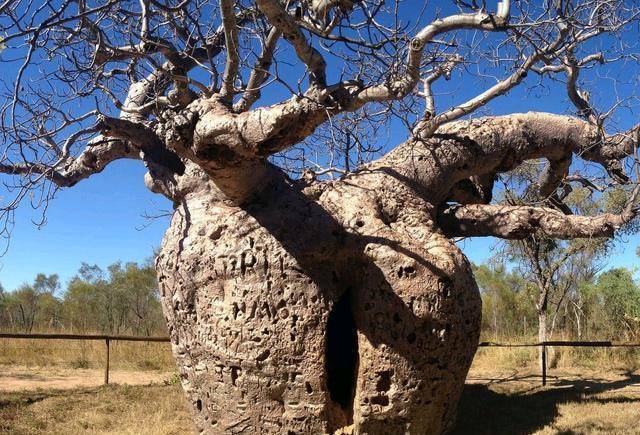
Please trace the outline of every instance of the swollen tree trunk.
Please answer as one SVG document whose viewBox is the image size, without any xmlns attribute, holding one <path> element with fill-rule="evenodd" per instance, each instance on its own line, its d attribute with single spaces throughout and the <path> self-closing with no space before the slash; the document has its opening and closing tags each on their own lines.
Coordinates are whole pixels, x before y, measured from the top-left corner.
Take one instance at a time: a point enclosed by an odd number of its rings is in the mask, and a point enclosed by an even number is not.
<svg viewBox="0 0 640 435">
<path fill-rule="evenodd" d="M 161 296 L 184 388 L 197 414 L 197 422 L 204 433 L 308 434 L 329 433 L 353 424 L 354 433 L 383 434 L 410 433 L 443 433 L 451 427 L 456 405 L 479 338 L 481 301 L 468 261 L 454 243 L 437 229 L 429 212 L 434 208 L 394 177 L 382 172 L 364 171 L 339 182 L 300 184 L 292 181 L 273 167 L 259 196 L 241 206 L 226 204 L 213 182 L 183 183 L 198 187 L 187 193 L 175 212 L 157 261 Z M 199 177 L 197 169 L 187 176 Z"/>
<path fill-rule="evenodd" d="M 411 139 L 380 159 L 336 181 L 293 181 L 263 158 L 305 137 L 327 115 L 306 100 L 293 100 L 258 112 L 231 116 L 213 99 L 201 101 L 186 114 L 170 117 L 156 132 L 169 141 L 170 147 L 189 159 L 182 174 L 171 182 L 150 176 L 149 187 L 172 198 L 176 208 L 157 260 L 162 303 L 184 388 L 196 412 L 198 425 L 204 433 L 305 434 L 332 433 L 348 425 L 358 434 L 440 434 L 452 428 L 456 406 L 480 336 L 481 299 L 468 261 L 452 240 L 459 236 L 494 236 L 520 239 L 537 232 L 563 238 L 607 236 L 629 216 L 608 214 L 592 218 L 566 215 L 556 210 L 538 207 L 487 205 L 495 174 L 515 168 L 525 160 L 593 145 L 595 133 L 571 118 L 534 113 L 448 124 L 429 140 Z M 601 161 L 603 148 L 589 147 L 582 155 Z M 284 122 L 296 114 L 296 124 Z"/>
</svg>

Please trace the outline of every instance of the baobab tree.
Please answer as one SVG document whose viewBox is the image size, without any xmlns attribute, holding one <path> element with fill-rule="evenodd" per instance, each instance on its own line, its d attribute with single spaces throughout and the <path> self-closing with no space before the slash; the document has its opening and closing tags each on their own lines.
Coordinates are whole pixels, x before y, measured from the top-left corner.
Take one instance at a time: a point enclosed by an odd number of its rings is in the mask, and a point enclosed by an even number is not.
<svg viewBox="0 0 640 435">
<path fill-rule="evenodd" d="M 482 305 L 469 263 L 455 242 L 458 237 L 491 236 L 516 239 L 539 233 L 555 238 L 608 237 L 636 217 L 638 127 L 621 128 L 616 114 L 634 107 L 633 88 L 620 85 L 611 105 L 602 109 L 583 87 L 579 76 L 601 69 L 602 83 L 611 82 L 611 72 L 635 63 L 639 8 L 635 2 L 614 0 L 463 2 L 436 5 L 372 0 L 230 0 L 48 1 L 5 0 L 2 5 L 4 107 L 2 121 L 4 149 L 0 169 L 12 182 L 14 197 L 3 208 L 6 219 L 24 197 L 45 204 L 57 189 L 73 186 L 118 159 L 140 159 L 149 171 L 144 180 L 149 189 L 170 199 L 176 207 L 156 262 L 162 302 L 183 386 L 203 433 L 333 433 L 347 427 L 360 434 L 443 433 L 452 427 L 456 407 L 478 340 Z M 481 117 L 478 111 L 516 87 L 561 82 L 576 110 L 569 114 L 533 112 Z M 578 215 L 562 204 L 562 190 L 598 174 L 593 164 L 603 168 L 607 184 L 625 189 L 628 198 L 618 214 Z M 492 202 L 494 180 L 536 158 L 547 161 L 531 203 L 511 205 Z M 445 80 L 453 78 L 464 86 L 437 89 Z M 380 146 L 379 136 L 396 138 L 393 148 Z M 577 162 L 589 162 L 583 171 L 570 170 Z"/>
</svg>

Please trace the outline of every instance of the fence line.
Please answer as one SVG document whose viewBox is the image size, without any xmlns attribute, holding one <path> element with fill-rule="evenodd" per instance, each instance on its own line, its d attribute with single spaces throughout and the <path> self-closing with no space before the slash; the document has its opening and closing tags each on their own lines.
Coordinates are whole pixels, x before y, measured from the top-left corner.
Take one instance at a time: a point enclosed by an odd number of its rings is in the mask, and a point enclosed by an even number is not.
<svg viewBox="0 0 640 435">
<path fill-rule="evenodd" d="M 532 343 L 506 343 L 484 342 L 479 342 L 479 347 L 541 347 L 541 369 L 542 385 L 546 387 L 547 373 L 547 346 L 556 347 L 640 347 L 640 343 L 626 342 L 596 341 L 542 341 L 544 342 Z"/>
<path fill-rule="evenodd" d="M 61 340 L 82 340 L 105 341 L 105 361 L 104 384 L 109 385 L 110 357 L 110 341 L 166 342 L 170 342 L 170 337 L 145 336 L 105 335 L 83 334 L 60 334 L 38 333 L 0 333 L 0 339 L 38 339 Z"/>
<path fill-rule="evenodd" d="M 13 333 L 0 333 L 0 339 L 42 339 L 65 340 L 89 340 L 104 341 L 106 348 L 104 381 L 105 385 L 109 383 L 110 349 L 110 341 L 133 341 L 156 342 L 170 342 L 169 337 L 147 336 L 103 335 L 81 334 Z M 596 341 L 546 341 L 534 343 L 499 343 L 488 341 L 478 343 L 478 347 L 541 347 L 541 360 L 542 386 L 546 385 L 547 372 L 546 361 L 547 347 L 640 347 L 640 343 L 626 342 Z"/>
<path fill-rule="evenodd" d="M 487 341 L 488 342 L 480 342 L 478 347 L 532 347 L 549 346 L 572 347 L 640 347 L 640 343 L 628 342 L 595 341 L 547 341 L 536 343 L 499 343 Z"/>
<path fill-rule="evenodd" d="M 114 335 L 73 334 L 61 334 L 39 333 L 0 333 L 0 338 L 31 339 L 50 339 L 73 340 L 101 340 L 122 341 L 134 341 L 157 342 L 168 342 L 170 341 L 169 337 L 149 336 L 136 336 Z"/>
</svg>

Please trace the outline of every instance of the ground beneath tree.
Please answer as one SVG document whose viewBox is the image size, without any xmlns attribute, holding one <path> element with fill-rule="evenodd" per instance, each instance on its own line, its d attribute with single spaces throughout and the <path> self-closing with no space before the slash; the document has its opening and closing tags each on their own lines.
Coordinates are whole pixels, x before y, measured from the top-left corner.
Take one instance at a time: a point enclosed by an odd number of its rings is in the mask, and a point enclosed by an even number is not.
<svg viewBox="0 0 640 435">
<path fill-rule="evenodd" d="M 187 405 L 180 388 L 170 374 L 141 371 L 114 371 L 111 377 L 113 381 L 130 385 L 92 386 L 102 383 L 102 370 L 42 369 L 29 372 L 24 368 L 11 368 L 0 373 L 0 433 L 14 434 L 61 433 L 88 434 L 194 434 Z M 548 387 L 541 387 L 539 375 L 533 370 L 508 371 L 473 370 L 468 379 L 459 409 L 458 425 L 454 434 L 637 434 L 640 417 L 640 371 L 598 371 L 581 369 L 551 369 Z M 16 392 L 17 384 L 29 389 Z M 45 385 L 62 385 L 65 387 L 49 387 Z"/>
<path fill-rule="evenodd" d="M 568 369 L 564 368 L 550 370 L 547 387 L 542 387 L 539 372 L 528 370 L 496 373 L 490 370 L 473 370 L 469 375 L 459 408 L 458 426 L 454 434 L 589 434 L 638 434 L 640 418 L 640 371 L 597 371 L 584 368 Z"/>
<path fill-rule="evenodd" d="M 37 367 L 15 366 L 0 366 L 0 391 L 9 392 L 15 391 L 40 389 L 44 390 L 51 389 L 70 389 L 102 386 L 104 380 L 104 369 L 77 369 L 61 367 Z M 173 373 L 164 371 L 143 371 L 121 370 L 110 370 L 109 375 L 111 383 L 117 384 L 142 385 L 161 382 L 171 377 Z"/>
</svg>

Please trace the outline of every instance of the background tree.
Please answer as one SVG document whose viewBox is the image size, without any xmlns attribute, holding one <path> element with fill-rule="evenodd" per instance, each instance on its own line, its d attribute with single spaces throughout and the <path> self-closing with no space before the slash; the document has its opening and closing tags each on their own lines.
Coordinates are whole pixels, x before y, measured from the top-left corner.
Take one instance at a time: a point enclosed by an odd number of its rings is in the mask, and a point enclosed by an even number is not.
<svg viewBox="0 0 640 435">
<path fill-rule="evenodd" d="M 581 307 L 579 290 L 581 286 L 591 283 L 602 266 L 600 261 L 613 247 L 613 240 L 604 238 L 580 239 L 567 241 L 557 240 L 542 234 L 533 234 L 520 240 L 513 240 L 505 243 L 504 255 L 507 260 L 516 264 L 518 272 L 537 287 L 537 293 L 531 303 L 537 310 L 538 341 L 543 342 L 553 336 L 558 321 L 566 320 L 569 305 L 572 301 L 578 328 L 578 338 L 581 334 L 580 311 Z M 568 214 L 592 214 L 609 212 L 611 208 L 620 208 L 613 199 L 616 195 L 603 196 L 600 189 L 593 183 L 586 183 L 587 187 L 572 188 L 569 184 L 559 194 L 555 191 L 546 197 L 541 197 L 537 181 L 540 171 L 544 171 L 544 162 L 533 162 L 508 174 L 503 180 L 504 188 L 502 192 L 506 203 L 517 205 L 540 201 L 556 207 Z M 542 359 L 542 348 L 539 355 Z"/>
<path fill-rule="evenodd" d="M 57 274 L 50 275 L 38 274 L 32 284 L 24 284 L 14 291 L 8 294 L 1 292 L 0 297 L 2 300 L 2 309 L 4 312 L 4 319 L 18 329 L 23 331 L 30 332 L 45 319 L 49 323 L 47 327 L 58 327 L 60 323 L 59 309 L 60 310 L 59 302 L 54 295 L 60 288 Z"/>
<path fill-rule="evenodd" d="M 602 316 L 600 321 L 594 321 L 591 327 L 602 335 L 614 340 L 627 339 L 636 339 L 640 331 L 640 287 L 635 283 L 629 270 L 617 268 L 606 272 L 599 276 L 596 284 L 591 286 L 586 290 L 596 301 L 601 308 L 600 312 L 594 314 Z"/>
<path fill-rule="evenodd" d="M 536 285 L 538 291 L 533 303 L 537 310 L 538 342 L 546 341 L 553 335 L 558 323 L 567 321 L 570 305 L 573 312 L 578 339 L 582 336 L 583 314 L 583 307 L 581 287 L 591 284 L 602 267 L 602 260 L 614 247 L 613 239 L 599 238 L 580 239 L 568 241 L 557 240 L 541 234 L 533 234 L 521 240 L 508 241 L 505 245 L 504 255 L 508 261 L 516 263 L 521 274 Z M 513 171 L 502 178 L 504 202 L 515 205 L 537 202 L 546 203 L 568 214 L 620 213 L 627 199 L 625 190 L 612 185 L 608 190 L 583 177 L 577 171 L 569 177 L 580 181 L 579 187 L 572 187 L 569 183 L 560 191 L 552 191 L 546 197 L 541 195 L 538 179 L 540 173 L 545 173 L 544 163 L 534 161 Z M 635 225 L 628 225 L 625 229 L 626 233 L 635 231 Z"/>
<path fill-rule="evenodd" d="M 117 262 L 109 267 L 109 273 L 105 274 L 98 266 L 83 264 L 78 273 L 69 283 L 66 289 L 61 291 L 57 275 L 38 274 L 32 285 L 25 284 L 11 292 L 0 291 L 0 329 L 7 331 L 64 331 L 82 333 L 151 335 L 166 335 L 166 327 L 160 305 L 155 269 L 151 264 L 140 265 L 133 263 L 124 264 Z"/>
<path fill-rule="evenodd" d="M 157 292 L 157 284 L 154 268 L 150 265 L 140 266 L 134 263 L 122 264 L 118 262 L 109 266 L 107 275 L 99 267 L 83 264 L 78 275 L 72 279 L 64 296 L 64 305 L 67 323 L 71 329 L 86 332 L 97 331 L 108 334 L 119 334 L 150 335 L 164 333 L 165 328 Z"/>
<path fill-rule="evenodd" d="M 0 170 L 9 176 L 15 197 L 3 207 L 7 220 L 23 198 L 44 206 L 58 188 L 72 186 L 120 158 L 141 159 L 147 167 L 146 186 L 174 201 L 175 211 L 157 260 L 161 300 L 185 388 L 203 432 L 328 433 L 352 424 L 356 433 L 440 433 L 449 429 L 480 331 L 480 298 L 471 267 L 452 239 L 478 235 L 520 240 L 535 235 L 563 239 L 608 237 L 637 216 L 637 153 L 639 129 L 635 122 L 617 123 L 620 112 L 635 105 L 634 88 L 622 80 L 634 70 L 639 10 L 636 2 L 601 0 L 538 2 L 454 2 L 445 10 L 378 1 L 280 2 L 276 0 L 236 1 L 63 1 L 58 4 L 8 0 L 1 5 L 0 29 L 4 32 L 3 76 L 6 86 L 2 128 L 5 149 Z M 534 112 L 460 120 L 522 84 L 534 75 L 544 83 L 563 82 L 575 116 Z M 591 216 L 570 214 L 559 193 L 594 176 L 619 185 L 627 198 L 620 212 Z M 541 200 L 517 205 L 491 203 L 495 179 L 535 158 L 548 161 L 535 188 Z M 388 154 L 365 164 L 368 154 L 380 149 L 375 132 L 403 125 L 409 137 Z M 618 82 L 598 81 L 599 88 L 613 98 L 592 98 L 580 81 L 618 71 Z M 465 72 L 448 108 L 437 87 L 456 70 Z M 568 174 L 573 161 L 591 163 L 587 172 Z M 121 313 L 116 308 L 108 313 L 110 325 L 119 325 Z M 339 181 L 323 178 L 340 173 Z"/>
<path fill-rule="evenodd" d="M 498 261 L 494 261 L 486 265 L 474 266 L 474 272 L 482 297 L 482 306 L 483 332 L 486 338 L 495 340 L 510 339 L 514 337 L 527 337 L 535 330 L 537 321 L 535 306 L 532 300 L 535 296 L 535 287 L 520 274 L 512 271 L 507 271 L 506 267 Z"/>
</svg>

